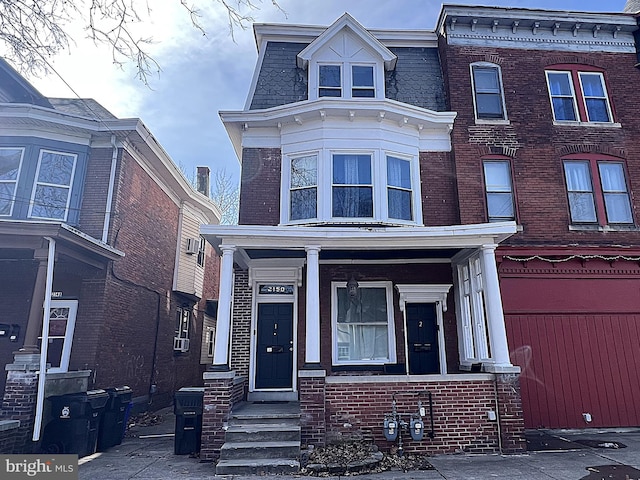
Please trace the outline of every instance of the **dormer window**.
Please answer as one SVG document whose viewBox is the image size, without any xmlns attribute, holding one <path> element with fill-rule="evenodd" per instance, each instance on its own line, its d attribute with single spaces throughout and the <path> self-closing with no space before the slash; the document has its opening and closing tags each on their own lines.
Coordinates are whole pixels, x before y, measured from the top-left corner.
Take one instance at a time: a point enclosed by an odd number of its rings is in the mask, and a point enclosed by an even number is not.
<svg viewBox="0 0 640 480">
<path fill-rule="evenodd" d="M 371 98 L 375 97 L 374 78 L 374 70 L 373 66 L 352 65 L 352 97 L 362 97 Z"/>
<path fill-rule="evenodd" d="M 319 97 L 342 97 L 342 86 L 341 65 L 319 65 Z"/>
</svg>

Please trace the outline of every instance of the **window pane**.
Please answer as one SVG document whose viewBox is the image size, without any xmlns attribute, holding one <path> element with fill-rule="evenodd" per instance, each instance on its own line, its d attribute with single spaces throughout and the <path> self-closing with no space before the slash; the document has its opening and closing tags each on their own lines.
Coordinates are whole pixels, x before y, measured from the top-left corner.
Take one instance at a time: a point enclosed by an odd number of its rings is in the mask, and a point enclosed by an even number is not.
<svg viewBox="0 0 640 480">
<path fill-rule="evenodd" d="M 308 188 L 291 191 L 291 220 L 309 219 L 317 217 L 317 189 L 315 188 Z"/>
<path fill-rule="evenodd" d="M 322 97 L 341 97 L 341 90 L 339 87 L 338 89 L 320 88 L 319 91 L 319 96 Z"/>
<path fill-rule="evenodd" d="M 0 215 L 9 215 L 11 212 L 11 207 L 13 202 L 14 192 L 15 183 L 0 183 Z"/>
<path fill-rule="evenodd" d="M 32 216 L 42 218 L 65 220 L 66 209 L 69 192 L 69 188 L 45 186 L 40 185 L 36 187 L 33 207 L 31 213 Z"/>
<path fill-rule="evenodd" d="M 567 186 L 571 218 L 572 222 L 585 222 L 592 223 L 597 221 L 591 178 L 589 162 L 585 161 L 568 161 L 564 163 L 565 175 Z"/>
<path fill-rule="evenodd" d="M 332 213 L 334 217 L 373 217 L 373 199 L 371 187 L 337 187 L 333 186 L 333 208 Z"/>
<path fill-rule="evenodd" d="M 596 222 L 596 216 L 593 195 L 590 193 L 581 193 L 569 192 L 569 198 L 571 218 L 573 222 L 587 222 L 592 223 Z"/>
<path fill-rule="evenodd" d="M 511 187 L 510 166 L 508 161 L 484 161 L 484 167 L 485 179 L 487 191 L 494 192 L 511 192 Z"/>
<path fill-rule="evenodd" d="M 383 361 L 389 359 L 388 330 L 388 319 L 385 288 L 373 288 L 361 287 L 357 298 L 350 298 L 347 294 L 346 288 L 337 288 L 337 343 L 338 359 L 348 361 Z"/>
<path fill-rule="evenodd" d="M 476 105 L 478 118 L 503 118 L 502 103 L 501 94 L 476 94 Z"/>
<path fill-rule="evenodd" d="M 291 188 L 310 186 L 314 186 L 317 185 L 317 157 L 315 155 L 293 159 L 291 161 Z"/>
<path fill-rule="evenodd" d="M 606 213 L 608 222 L 613 223 L 632 223 L 632 215 L 623 166 L 621 163 L 609 162 L 599 162 L 598 166 L 602 188 L 604 195 Z"/>
<path fill-rule="evenodd" d="M 554 115 L 556 120 L 573 121 L 577 119 L 572 98 L 562 98 L 556 97 L 552 99 Z"/>
<path fill-rule="evenodd" d="M 371 185 L 371 159 L 370 155 L 333 155 L 333 184 Z"/>
<path fill-rule="evenodd" d="M 319 68 L 319 85 L 322 87 L 341 87 L 341 67 L 338 65 L 320 65 Z"/>
<path fill-rule="evenodd" d="M 352 66 L 352 82 L 354 87 L 374 87 L 373 66 Z"/>
<path fill-rule="evenodd" d="M 568 72 L 547 72 L 547 74 L 551 95 L 556 96 L 573 96 L 570 77 Z"/>
<path fill-rule="evenodd" d="M 569 162 L 565 162 L 564 166 L 567 185 L 569 191 L 575 191 L 592 192 L 592 187 L 591 178 L 589 168 L 589 163 L 585 161 L 573 161 Z"/>
<path fill-rule="evenodd" d="M 364 89 L 361 88 L 357 89 L 353 89 L 352 92 L 352 97 L 363 98 L 373 98 L 375 95 L 375 91 L 372 89 Z"/>
<path fill-rule="evenodd" d="M 505 220 L 514 218 L 514 211 L 511 193 L 488 193 L 487 196 L 488 212 L 490 220 Z"/>
<path fill-rule="evenodd" d="M 588 120 L 592 122 L 610 122 L 610 119 L 607 107 L 607 103 L 605 99 L 587 98 L 585 99 L 587 110 Z"/>
<path fill-rule="evenodd" d="M 622 163 L 608 162 L 599 162 L 598 165 L 602 186 L 604 192 L 627 192 L 624 172 Z"/>
<path fill-rule="evenodd" d="M 71 181 L 75 160 L 74 156 L 43 151 L 41 157 L 38 178 L 38 182 L 69 186 Z"/>
<path fill-rule="evenodd" d="M 475 86 L 476 92 L 484 92 L 499 93 L 500 91 L 498 72 L 497 68 L 489 67 L 485 68 L 481 67 L 474 67 L 473 70 Z"/>
<path fill-rule="evenodd" d="M 632 217 L 628 194 L 612 193 L 606 194 L 605 192 L 604 196 L 607 219 L 609 223 L 632 223 Z"/>
<path fill-rule="evenodd" d="M 390 218 L 405 220 L 412 220 L 412 196 L 410 191 L 401 190 L 389 188 L 388 191 L 388 214 Z"/>
<path fill-rule="evenodd" d="M 411 189 L 411 170 L 409 161 L 389 156 L 387 158 L 387 185 L 392 186 L 399 187 L 407 189 Z"/>
<path fill-rule="evenodd" d="M 4 149 L 0 149 L 0 181 L 9 180 L 7 181 L 17 180 L 18 173 L 22 156 L 22 149 L 2 148 Z"/>
<path fill-rule="evenodd" d="M 581 73 L 580 77 L 583 93 L 586 97 L 599 97 L 604 98 L 605 96 L 604 90 L 602 82 L 602 77 L 598 74 L 593 74 Z"/>
</svg>

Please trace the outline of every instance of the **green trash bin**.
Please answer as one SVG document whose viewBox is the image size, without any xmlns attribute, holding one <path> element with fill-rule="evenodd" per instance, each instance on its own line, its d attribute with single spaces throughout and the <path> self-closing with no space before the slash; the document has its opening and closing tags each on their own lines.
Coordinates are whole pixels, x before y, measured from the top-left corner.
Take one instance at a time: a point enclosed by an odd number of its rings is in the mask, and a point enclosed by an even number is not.
<svg viewBox="0 0 640 480">
<path fill-rule="evenodd" d="M 184 387 L 174 394 L 174 400 L 175 425 L 174 452 L 177 455 L 191 454 L 200 452 L 202 427 L 204 387 Z"/>
<path fill-rule="evenodd" d="M 104 390 L 100 389 L 89 391 L 49 397 L 52 419 L 45 428 L 42 438 L 41 448 L 43 452 L 50 453 L 77 454 L 80 458 L 96 452 L 101 417 L 110 395 Z"/>
<path fill-rule="evenodd" d="M 132 389 L 127 386 L 121 386 L 105 389 L 109 396 L 105 409 L 101 418 L 97 447 L 97 451 L 103 451 L 111 447 L 121 444 L 124 436 L 128 414 L 130 410 L 129 404 L 131 403 L 132 395 Z"/>
</svg>

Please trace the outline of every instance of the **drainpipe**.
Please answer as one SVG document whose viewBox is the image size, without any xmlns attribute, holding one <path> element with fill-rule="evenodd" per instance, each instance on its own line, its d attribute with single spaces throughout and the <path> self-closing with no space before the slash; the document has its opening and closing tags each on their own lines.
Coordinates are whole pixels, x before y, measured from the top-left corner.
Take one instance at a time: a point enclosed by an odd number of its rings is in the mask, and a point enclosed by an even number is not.
<svg viewBox="0 0 640 480">
<path fill-rule="evenodd" d="M 50 317 L 51 299 L 55 253 L 55 240 L 49 237 L 44 237 L 48 242 L 48 252 L 45 294 L 43 307 L 44 309 L 40 358 L 36 407 L 32 440 L 36 442 L 40 439 L 41 427 L 42 426 L 45 386 L 47 362 L 48 340 Z"/>
<path fill-rule="evenodd" d="M 108 190 L 102 236 L 102 242 L 107 244 L 108 235 L 112 206 L 116 170 L 117 162 L 117 155 L 118 151 L 116 143 L 116 139 L 115 135 L 111 135 L 112 154 L 111 165 Z"/>
</svg>

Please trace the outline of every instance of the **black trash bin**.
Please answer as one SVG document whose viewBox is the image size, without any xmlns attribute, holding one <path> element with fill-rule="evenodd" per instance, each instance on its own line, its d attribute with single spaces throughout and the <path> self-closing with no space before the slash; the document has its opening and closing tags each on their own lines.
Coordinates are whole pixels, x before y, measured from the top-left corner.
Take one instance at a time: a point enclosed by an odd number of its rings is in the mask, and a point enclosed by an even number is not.
<svg viewBox="0 0 640 480">
<path fill-rule="evenodd" d="M 204 388 L 205 387 L 184 387 L 174 394 L 174 412 L 176 417 L 174 445 L 174 451 L 176 455 L 180 455 L 196 453 L 200 451 L 201 441 Z"/>
<path fill-rule="evenodd" d="M 126 386 L 121 386 L 105 389 L 109 396 L 106 406 L 101 419 L 98 437 L 97 450 L 102 451 L 114 446 L 121 444 L 125 433 L 127 417 L 130 410 L 130 405 L 132 397 L 132 391 L 130 387 Z"/>
<path fill-rule="evenodd" d="M 100 389 L 90 391 L 49 397 L 52 419 L 45 428 L 42 438 L 41 448 L 44 452 L 51 453 L 77 454 L 80 458 L 96 452 L 101 417 L 110 395 L 104 390 Z"/>
</svg>

